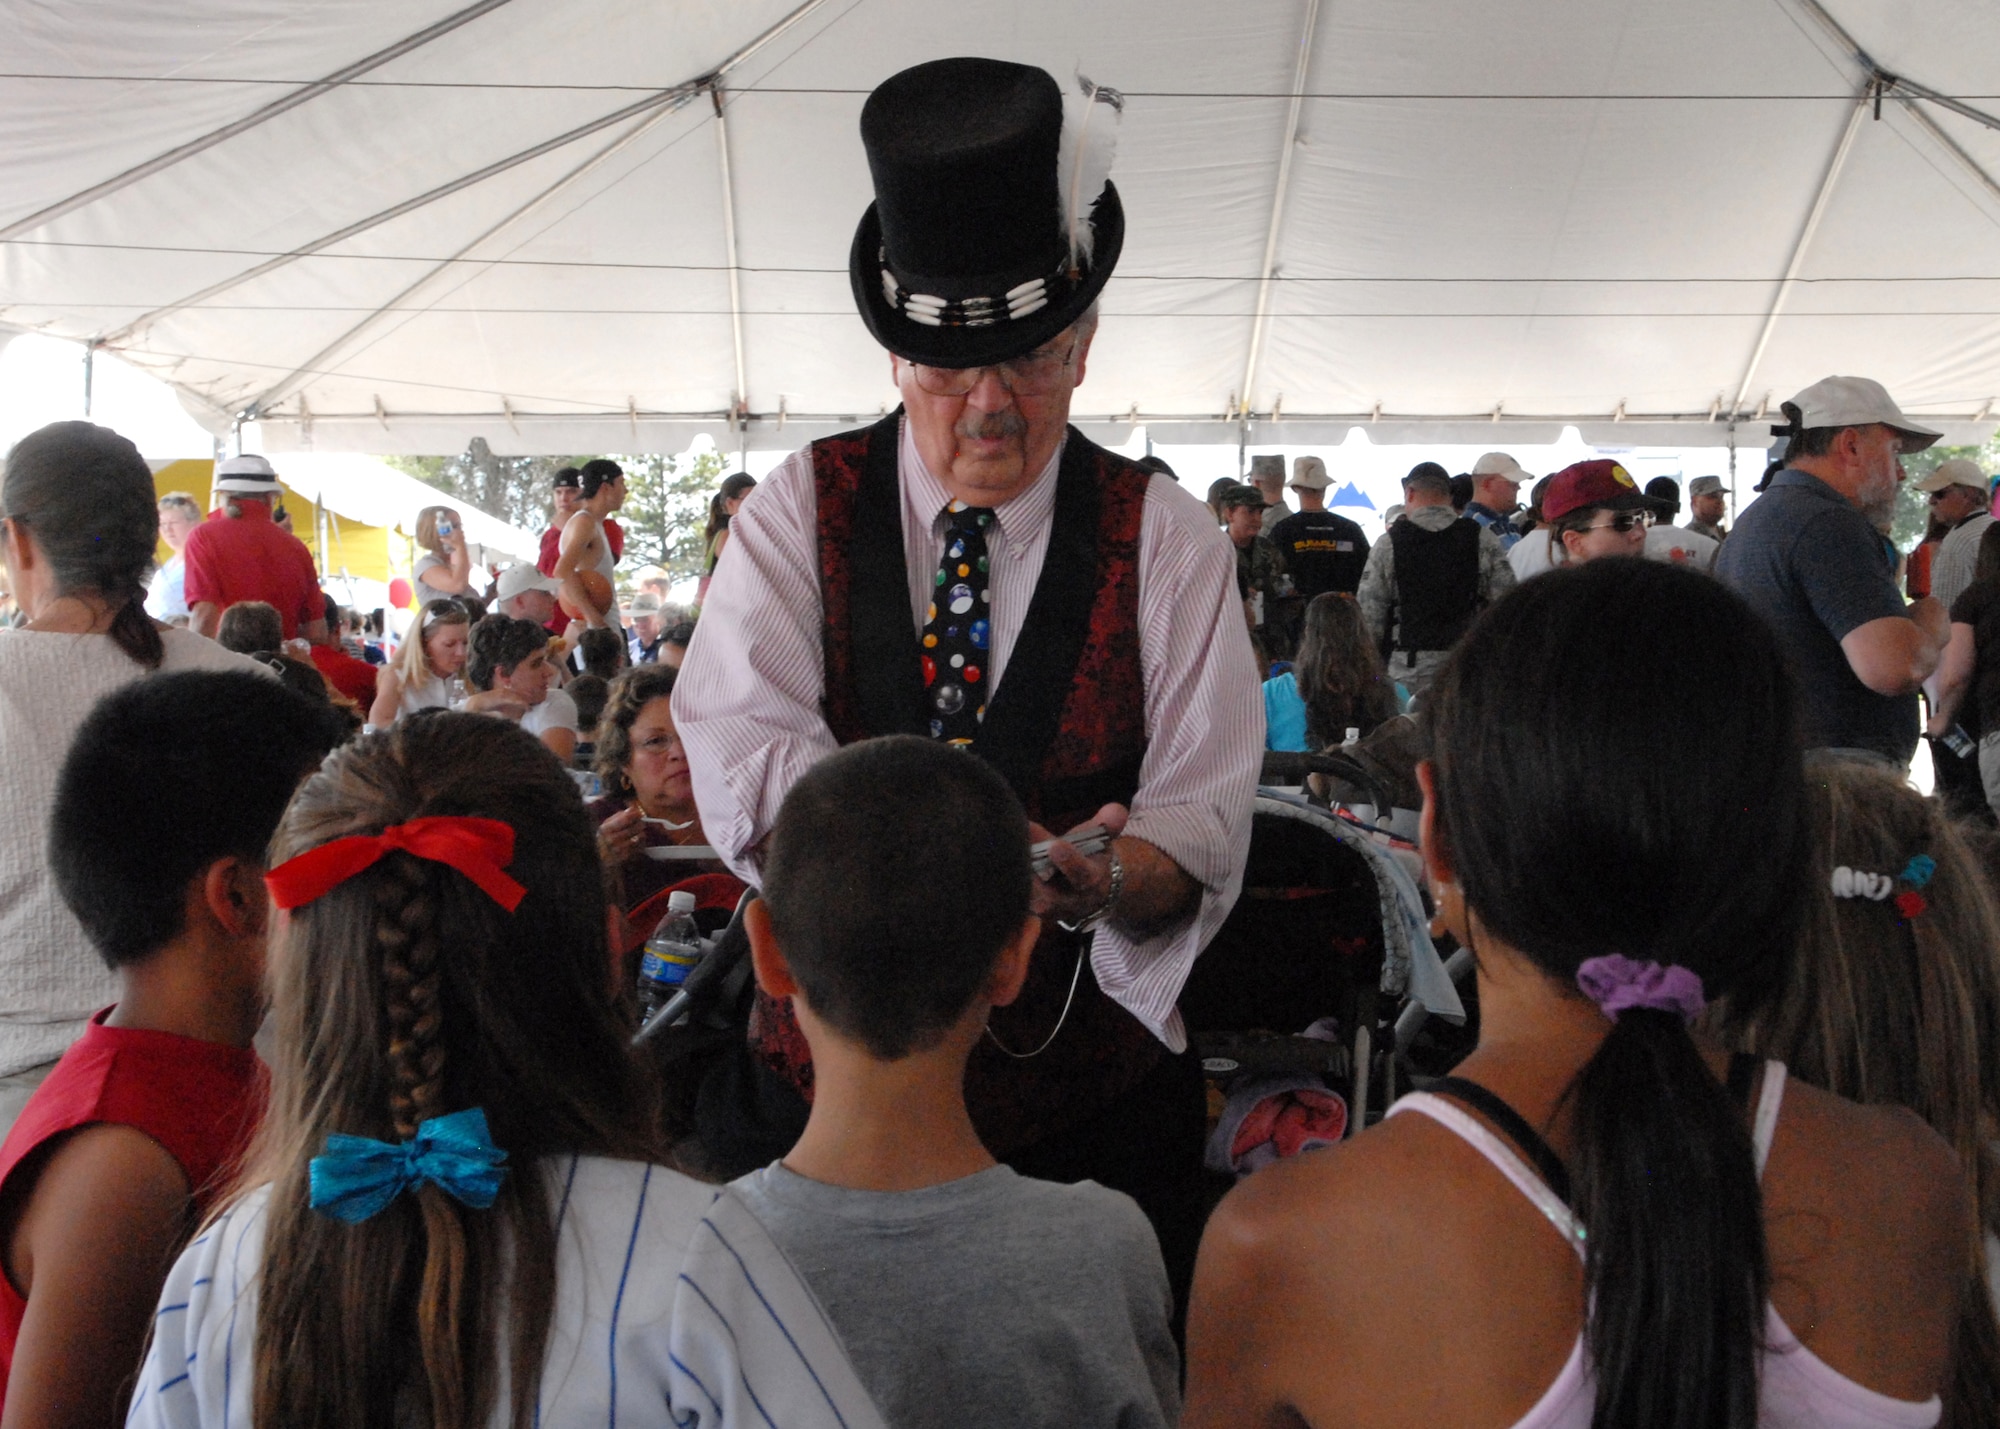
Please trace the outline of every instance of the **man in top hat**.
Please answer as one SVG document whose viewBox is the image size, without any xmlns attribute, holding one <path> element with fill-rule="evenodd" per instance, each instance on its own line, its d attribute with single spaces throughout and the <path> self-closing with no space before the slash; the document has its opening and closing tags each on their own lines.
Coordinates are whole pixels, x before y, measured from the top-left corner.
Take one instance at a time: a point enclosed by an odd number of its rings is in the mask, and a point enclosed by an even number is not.
<svg viewBox="0 0 2000 1429">
<path fill-rule="evenodd" d="M 1372 635 L 1383 653 L 1392 678 L 1418 696 L 1424 692 L 1450 650 L 1478 612 L 1514 586 L 1516 577 L 1496 534 L 1452 508 L 1449 474 L 1436 462 L 1422 462 L 1403 479 L 1405 515 L 1393 521 L 1368 555 L 1357 597 Z"/>
<path fill-rule="evenodd" d="M 1988 510 L 1989 486 L 1987 477 L 1974 460 L 1952 457 L 1916 483 L 1918 489 L 1927 495 L 1930 514 L 1948 528 L 1933 559 L 1930 592 L 1947 611 L 1973 580 L 1981 538 L 1994 519 Z"/>
<path fill-rule="evenodd" d="M 1518 496 L 1520 485 L 1528 475 L 1511 454 L 1496 451 L 1483 454 L 1475 463 L 1470 474 L 1473 484 L 1473 495 L 1463 514 L 1493 533 L 1505 552 L 1520 538 L 1511 519 L 1519 507 Z"/>
<path fill-rule="evenodd" d="M 1267 537 L 1279 521 L 1293 514 L 1283 500 L 1284 478 L 1284 459 L 1282 454 L 1259 454 L 1251 457 L 1248 483 L 1258 490 L 1264 501 L 1263 523 L 1259 533 Z"/>
<path fill-rule="evenodd" d="M 1690 519 L 1684 528 L 1690 533 L 1703 536 L 1719 545 L 1726 539 L 1728 532 L 1721 524 L 1726 514 L 1726 495 L 1723 481 L 1719 476 L 1706 475 L 1693 478 L 1688 487 Z"/>
<path fill-rule="evenodd" d="M 198 634 L 214 639 L 224 610 L 242 601 L 264 601 L 278 610 L 286 640 L 302 635 L 314 643 L 326 638 L 324 605 L 311 552 L 297 537 L 279 528 L 272 520 L 272 505 L 282 488 L 272 465 L 262 455 L 241 455 L 216 463 L 213 487 L 217 502 L 206 520 L 191 532 L 183 549 L 184 591 L 190 614 L 190 627 Z"/>
<path fill-rule="evenodd" d="M 985 1144 L 1017 1170 L 1056 1179 L 1091 1178 L 1134 1195 L 1162 1230 L 1169 1265 L 1189 1260 L 1188 1195 L 1198 1182 L 1205 1099 L 1175 1002 L 1196 957 L 1235 903 L 1264 738 L 1259 688 L 1237 598 L 1231 548 L 1202 504 L 1173 481 L 1096 446 L 1066 423 L 1097 330 L 1096 301 L 1122 250 L 1125 213 L 1091 140 L 1110 137 L 1116 116 L 1107 90 L 1075 109 L 1082 173 L 1059 174 L 1062 91 L 1041 69 L 965 57 L 922 64 L 885 81 L 864 104 L 860 127 L 876 190 L 850 251 L 851 284 L 864 322 L 884 348 L 904 406 L 873 427 L 818 441 L 778 466 L 739 515 L 672 699 L 706 833 L 736 873 L 756 879 L 762 841 L 788 788 L 815 761 L 843 743 L 907 732 L 957 745 L 1001 770 L 1043 835 L 1099 825 L 1117 837 L 1097 854 L 1057 841 L 1033 904 L 1044 925 L 1021 998 L 996 1012 L 966 1075 L 969 1109 Z M 758 1065 L 795 1089 L 811 1086 L 810 1056 L 787 1005 L 765 1002 L 757 1009 Z M 787 1148 L 783 1133 L 739 1152 L 754 1165 Z M 768 1077 L 756 1089 L 769 1107 L 779 1100 Z"/>
<path fill-rule="evenodd" d="M 1369 549 L 1364 531 L 1356 522 L 1325 509 L 1325 491 L 1332 483 L 1323 460 L 1315 455 L 1295 458 L 1291 486 L 1300 501 L 1300 510 L 1279 522 L 1269 535 L 1303 603 L 1326 591 L 1352 595 L 1357 592 Z"/>
<path fill-rule="evenodd" d="M 1945 608 L 1930 597 L 1906 605 L 1895 587 L 1895 554 L 1883 534 L 1905 474 L 1899 457 L 1931 446 L 1941 435 L 1905 416 L 1879 382 L 1837 375 L 1813 384 L 1782 405 L 1788 422 L 1772 431 L 1789 439 L 1782 459 L 1766 477 L 1764 495 L 1745 509 L 1716 560 L 1715 573 L 1769 621 L 1792 660 L 1801 688 L 1800 707 L 1807 746 L 1871 753 L 1900 766 L 1907 765 L 1918 738 L 1918 689 L 1935 667 L 1949 634 Z"/>
</svg>

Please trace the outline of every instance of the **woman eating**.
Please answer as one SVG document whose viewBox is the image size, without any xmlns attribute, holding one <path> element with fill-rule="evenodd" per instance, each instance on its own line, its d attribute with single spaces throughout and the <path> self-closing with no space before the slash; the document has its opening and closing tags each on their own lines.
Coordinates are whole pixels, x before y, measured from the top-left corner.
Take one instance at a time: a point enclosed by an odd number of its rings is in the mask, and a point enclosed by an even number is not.
<svg viewBox="0 0 2000 1429">
<path fill-rule="evenodd" d="M 708 844 L 695 806 L 687 757 L 676 730 L 669 698 L 677 673 L 670 666 L 642 665 L 629 668 L 613 680 L 596 731 L 595 767 L 606 793 L 588 806 L 598 825 L 599 854 L 622 882 L 621 905 L 629 909 L 668 886 L 694 874 L 719 870 L 719 863 L 651 859 L 646 850 L 671 846 L 703 846 Z"/>
</svg>

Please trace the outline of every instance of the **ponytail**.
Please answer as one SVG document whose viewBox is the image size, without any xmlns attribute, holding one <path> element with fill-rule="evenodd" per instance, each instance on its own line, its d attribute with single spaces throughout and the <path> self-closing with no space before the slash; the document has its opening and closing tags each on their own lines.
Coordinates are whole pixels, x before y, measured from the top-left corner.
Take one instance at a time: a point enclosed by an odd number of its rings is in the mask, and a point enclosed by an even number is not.
<svg viewBox="0 0 2000 1429">
<path fill-rule="evenodd" d="M 1576 1210 L 1586 1229 L 1587 1339 L 1597 1383 L 1595 1426 L 1645 1425 L 1650 1429 L 1755 1429 L 1762 1330 L 1769 1275 L 1754 1150 L 1741 1110 L 1705 1064 L 1678 1012 L 1627 1008 L 1572 1085 L 1576 1150 L 1571 1166 Z"/>
<path fill-rule="evenodd" d="M 158 625 L 144 609 L 144 592 L 130 594 L 121 606 L 107 632 L 115 643 L 128 657 L 149 670 L 157 670 L 164 659 L 164 644 Z"/>
</svg>

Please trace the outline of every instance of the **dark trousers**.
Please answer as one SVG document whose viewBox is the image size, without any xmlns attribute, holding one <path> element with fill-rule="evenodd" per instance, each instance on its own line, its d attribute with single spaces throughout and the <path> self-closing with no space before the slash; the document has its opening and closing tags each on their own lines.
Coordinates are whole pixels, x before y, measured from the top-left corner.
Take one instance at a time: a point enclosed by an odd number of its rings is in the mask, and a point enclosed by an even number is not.
<svg viewBox="0 0 2000 1429">
<path fill-rule="evenodd" d="M 1206 1126 L 1206 1092 L 1199 1060 L 1192 1050 L 1162 1057 L 1138 1084 L 1086 1121 L 1000 1159 L 1024 1176 L 1069 1183 L 1090 1180 L 1133 1197 L 1156 1231 L 1174 1297 L 1176 1327 L 1183 1317 L 1211 1192 L 1201 1164 Z M 765 1067 L 740 1043 L 705 1076 L 696 1106 L 696 1127 L 707 1171 L 730 1180 L 782 1157 L 803 1132 L 810 1108 L 790 1083 Z"/>
<path fill-rule="evenodd" d="M 1942 741 L 1926 737 L 1933 763 L 1935 792 L 1954 816 L 1975 820 L 1990 826 L 1994 821 L 1993 812 L 1987 801 L 1976 755 L 1969 759 L 1956 755 Z"/>
</svg>

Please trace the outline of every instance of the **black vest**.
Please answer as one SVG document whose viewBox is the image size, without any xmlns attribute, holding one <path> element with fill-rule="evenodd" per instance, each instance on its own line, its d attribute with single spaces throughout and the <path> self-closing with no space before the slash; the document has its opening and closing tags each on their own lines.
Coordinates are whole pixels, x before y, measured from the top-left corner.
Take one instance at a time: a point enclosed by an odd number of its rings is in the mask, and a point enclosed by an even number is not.
<svg viewBox="0 0 2000 1429">
<path fill-rule="evenodd" d="M 1439 651 L 1451 648 L 1465 632 L 1479 608 L 1479 540 L 1482 528 L 1474 521 L 1462 517 L 1441 531 L 1430 531 L 1405 518 L 1392 524 L 1389 533 L 1394 553 L 1395 609 L 1393 647 L 1404 652 Z"/>
</svg>

